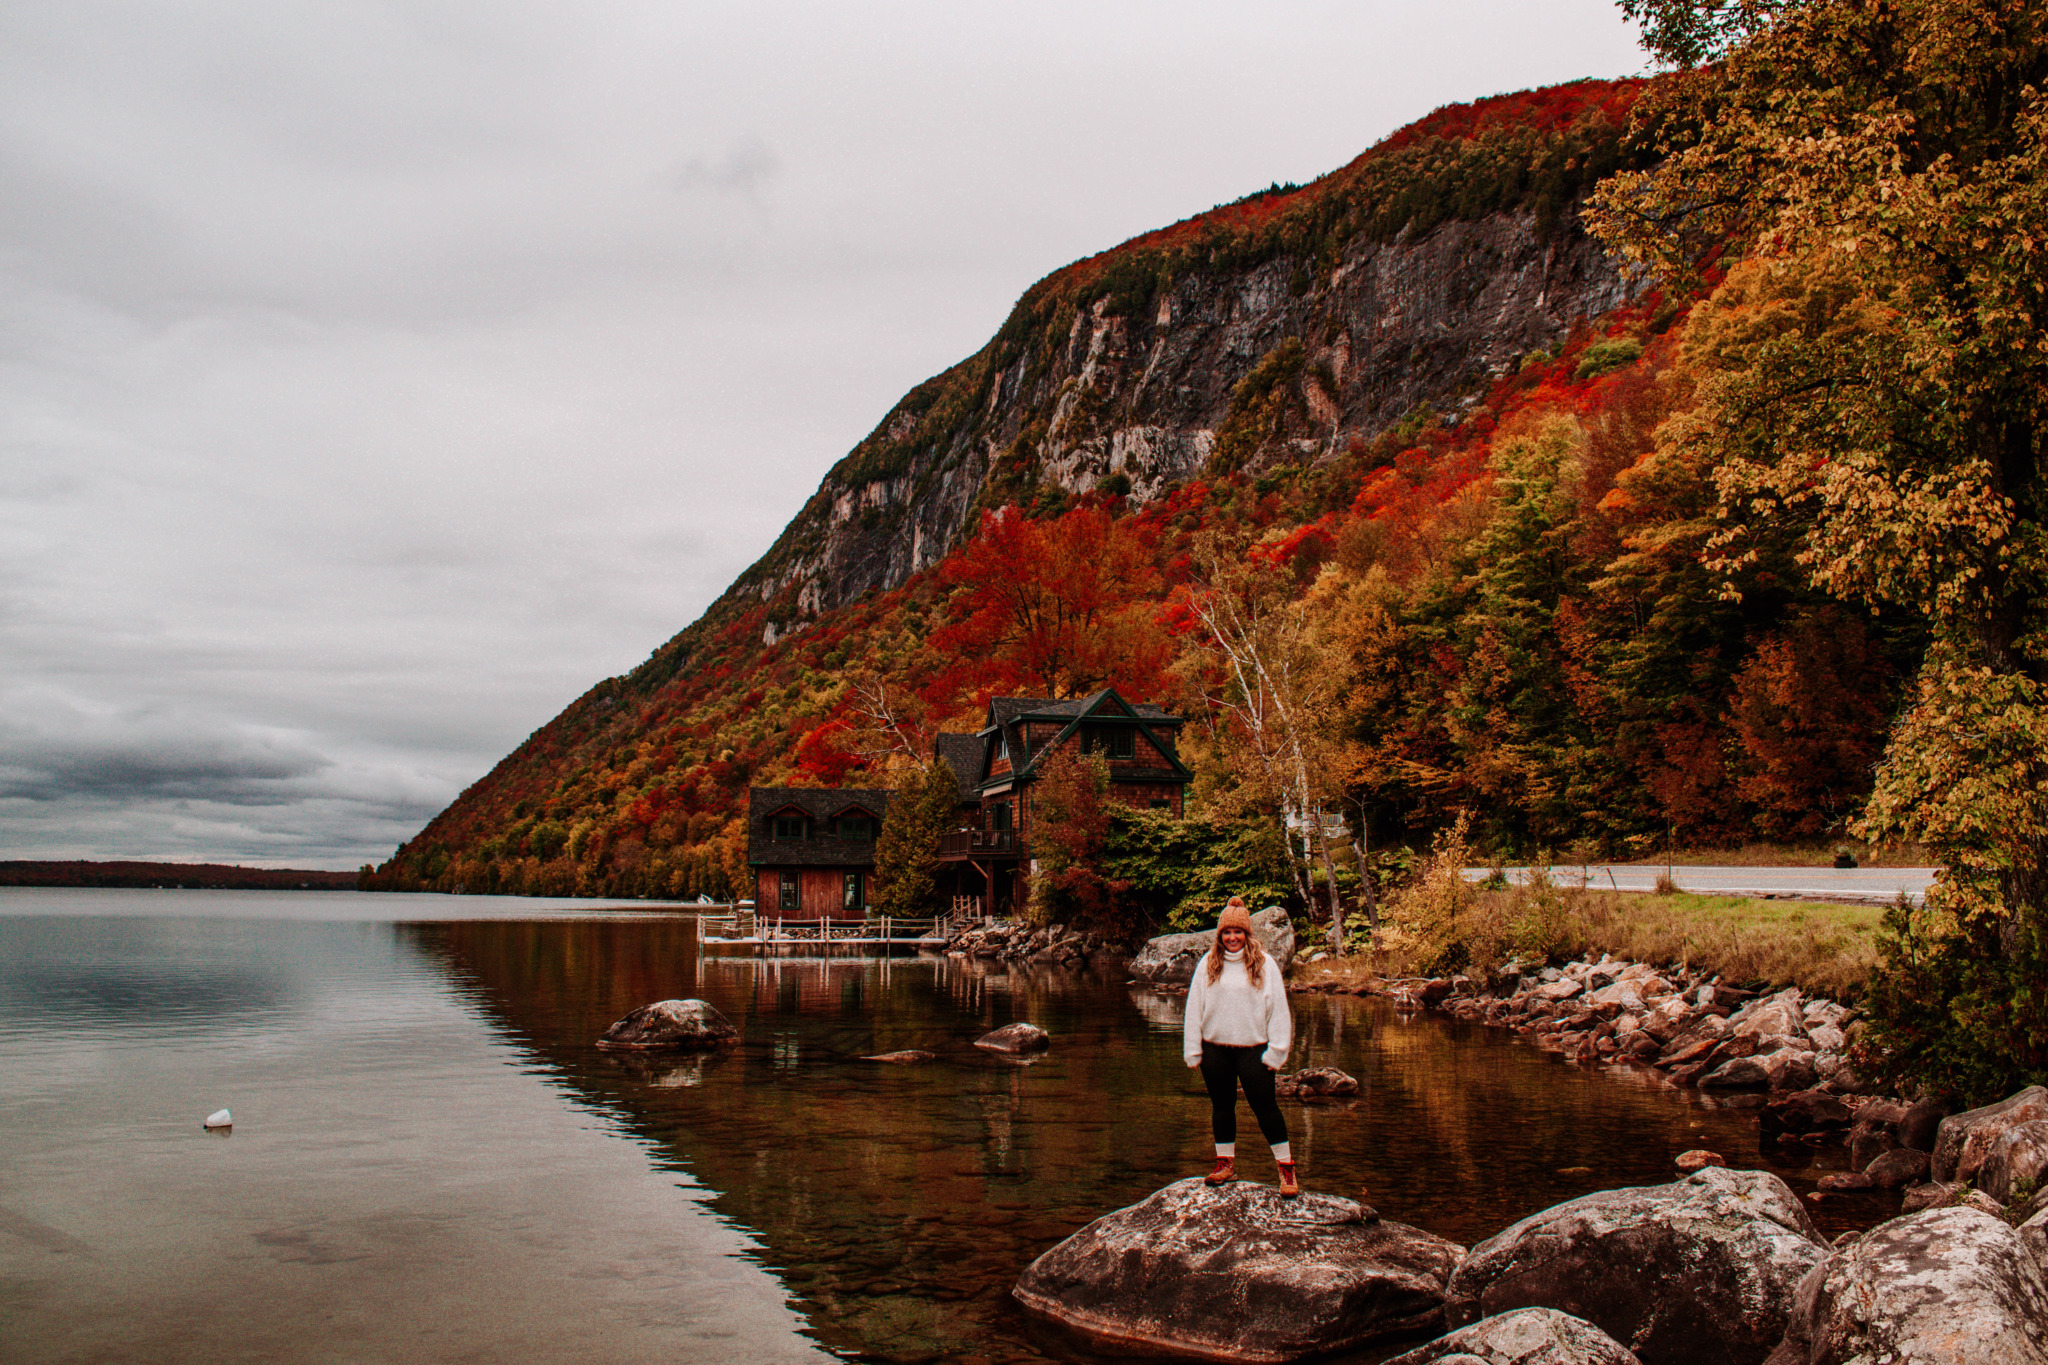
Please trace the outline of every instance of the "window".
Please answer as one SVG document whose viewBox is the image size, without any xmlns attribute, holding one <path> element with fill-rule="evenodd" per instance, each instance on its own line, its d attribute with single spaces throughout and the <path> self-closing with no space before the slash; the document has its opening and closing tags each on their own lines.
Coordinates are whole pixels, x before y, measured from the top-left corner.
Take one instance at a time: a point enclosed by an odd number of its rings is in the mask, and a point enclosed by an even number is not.
<svg viewBox="0 0 2048 1365">
<path fill-rule="evenodd" d="M 857 871 L 849 871 L 844 874 L 844 909 L 849 912 L 859 912 L 862 908 L 862 874 Z"/>
<path fill-rule="evenodd" d="M 1149 802 L 1149 809 L 1157 811 L 1171 811 L 1172 807 L 1171 799 L 1155 798 Z"/>
<path fill-rule="evenodd" d="M 1011 827 L 1011 805 L 1007 802 L 999 802 L 991 805 L 989 809 L 989 830 L 996 832 L 1007 832 Z"/>
<path fill-rule="evenodd" d="M 1135 755 L 1135 733 L 1128 729 L 1118 729 L 1110 732 L 1108 739 L 1108 752 L 1111 759 L 1132 759 Z"/>
<path fill-rule="evenodd" d="M 793 915 L 800 912 L 800 903 L 797 874 L 792 870 L 785 870 L 780 875 L 778 893 L 778 912 L 783 915 Z"/>
<path fill-rule="evenodd" d="M 779 815 L 773 818 L 772 837 L 777 840 L 802 840 L 805 836 L 805 819 L 800 815 Z"/>
<path fill-rule="evenodd" d="M 854 816 L 841 816 L 837 822 L 837 837 L 844 841 L 869 842 L 875 838 L 873 820 L 864 814 Z"/>
<path fill-rule="evenodd" d="M 1006 733 L 999 729 L 997 735 L 994 755 L 996 759 L 1003 759 L 1008 757 L 1008 750 Z"/>
</svg>

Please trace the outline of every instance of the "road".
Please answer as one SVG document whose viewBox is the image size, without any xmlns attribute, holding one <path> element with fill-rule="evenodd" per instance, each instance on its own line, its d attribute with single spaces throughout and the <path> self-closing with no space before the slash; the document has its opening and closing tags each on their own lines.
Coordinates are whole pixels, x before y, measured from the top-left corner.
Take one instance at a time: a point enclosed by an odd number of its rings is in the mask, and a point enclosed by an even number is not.
<svg viewBox="0 0 2048 1365">
<path fill-rule="evenodd" d="M 1678 889 L 1693 893 L 1821 900 L 1890 905 L 1902 890 L 1915 905 L 1921 901 L 1938 868 L 1717 867 L 1676 865 L 1669 872 Z M 1547 870 L 1558 884 L 1609 888 L 1624 891 L 1651 891 L 1666 869 L 1660 864 L 1555 865 Z M 1505 870 L 1512 881 L 1524 881 L 1531 869 L 1511 866 Z M 1483 880 L 1490 869 L 1467 868 L 1464 875 L 1470 880 Z"/>
</svg>

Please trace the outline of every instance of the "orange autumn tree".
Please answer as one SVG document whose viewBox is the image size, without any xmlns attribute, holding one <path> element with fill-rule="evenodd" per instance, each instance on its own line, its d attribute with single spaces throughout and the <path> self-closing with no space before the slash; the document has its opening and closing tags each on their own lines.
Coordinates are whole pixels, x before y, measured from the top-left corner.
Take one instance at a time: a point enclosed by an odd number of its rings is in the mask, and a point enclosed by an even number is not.
<svg viewBox="0 0 2048 1365">
<path fill-rule="evenodd" d="M 1015 506 L 984 514 L 978 535 L 944 565 L 943 572 L 952 589 L 952 619 L 933 634 L 933 645 L 956 660 L 935 687 L 978 703 L 990 696 L 1019 693 L 1055 698 L 1077 697 L 1111 685 L 1135 697 L 1151 697 L 1159 692 L 1170 648 L 1156 618 L 1163 578 L 1156 561 L 1157 531 L 1094 506 L 1078 508 L 1052 520 L 1029 520 Z"/>
</svg>

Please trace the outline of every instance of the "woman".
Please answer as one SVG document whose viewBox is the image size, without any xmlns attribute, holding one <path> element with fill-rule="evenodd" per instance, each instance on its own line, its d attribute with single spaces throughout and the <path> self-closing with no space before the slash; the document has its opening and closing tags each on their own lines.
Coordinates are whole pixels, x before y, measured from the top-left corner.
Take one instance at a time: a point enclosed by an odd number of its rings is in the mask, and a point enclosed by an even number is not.
<svg viewBox="0 0 2048 1365">
<path fill-rule="evenodd" d="M 1212 949 L 1198 962 L 1189 987 L 1184 1024 L 1184 1058 L 1189 1068 L 1199 1068 L 1211 1100 L 1216 1165 L 1205 1181 L 1215 1186 L 1235 1179 L 1236 1095 L 1240 1084 L 1277 1162 L 1282 1198 L 1294 1198 L 1299 1189 L 1286 1126 L 1275 1096 L 1274 1073 L 1286 1062 L 1291 1045 L 1292 1022 L 1280 971 L 1253 938 L 1249 911 L 1241 898 L 1233 897 L 1222 912 Z"/>
</svg>

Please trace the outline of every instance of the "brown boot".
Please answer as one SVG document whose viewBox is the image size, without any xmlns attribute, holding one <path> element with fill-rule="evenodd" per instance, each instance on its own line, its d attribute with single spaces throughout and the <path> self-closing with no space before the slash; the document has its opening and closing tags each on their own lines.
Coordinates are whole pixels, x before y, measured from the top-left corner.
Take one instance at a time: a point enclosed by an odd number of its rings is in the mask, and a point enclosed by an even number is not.
<svg viewBox="0 0 2048 1365">
<path fill-rule="evenodd" d="M 1205 1183 L 1211 1186 L 1216 1186 L 1233 1181 L 1235 1177 L 1235 1169 L 1234 1158 L 1219 1156 L 1215 1158 L 1215 1167 L 1205 1178 Z"/>
<path fill-rule="evenodd" d="M 1279 1191 L 1282 1199 L 1291 1199 L 1297 1197 L 1299 1193 L 1295 1162 L 1290 1161 L 1278 1163 L 1279 1183 Z"/>
</svg>

